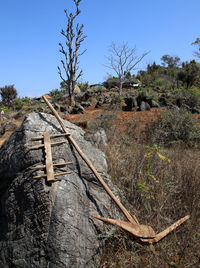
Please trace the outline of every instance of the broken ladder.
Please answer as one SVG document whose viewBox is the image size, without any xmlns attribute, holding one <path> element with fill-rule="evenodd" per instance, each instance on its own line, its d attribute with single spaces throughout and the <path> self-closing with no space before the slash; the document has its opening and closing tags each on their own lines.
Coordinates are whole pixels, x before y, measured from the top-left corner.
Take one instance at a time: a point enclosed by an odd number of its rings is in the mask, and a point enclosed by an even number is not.
<svg viewBox="0 0 200 268">
<path fill-rule="evenodd" d="M 45 165 L 38 166 L 30 168 L 33 170 L 33 171 L 42 169 L 46 169 L 46 173 L 42 174 L 43 175 L 34 176 L 33 178 L 39 179 L 45 177 L 46 177 L 48 182 L 52 182 L 56 181 L 55 178 L 55 177 L 73 173 L 71 172 L 73 171 L 62 172 L 58 173 L 54 173 L 54 167 L 58 167 L 72 164 L 72 162 L 68 162 L 53 164 L 52 157 L 52 153 L 51 146 L 53 145 L 57 145 L 62 144 L 67 142 L 65 141 L 60 141 L 52 143 L 51 142 L 51 138 L 62 137 L 62 136 L 66 136 L 69 134 L 59 134 L 51 135 L 51 136 L 46 132 L 44 132 L 44 136 L 37 137 L 33 137 L 32 140 L 35 141 L 43 140 L 45 142 L 44 143 L 30 147 L 28 148 L 31 150 L 35 149 L 44 148 L 45 152 Z"/>
</svg>

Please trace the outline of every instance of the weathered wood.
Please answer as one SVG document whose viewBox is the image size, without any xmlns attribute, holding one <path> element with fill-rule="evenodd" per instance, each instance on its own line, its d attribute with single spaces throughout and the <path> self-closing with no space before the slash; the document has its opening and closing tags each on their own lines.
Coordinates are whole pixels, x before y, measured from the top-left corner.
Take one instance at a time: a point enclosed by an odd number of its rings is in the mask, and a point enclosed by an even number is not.
<svg viewBox="0 0 200 268">
<path fill-rule="evenodd" d="M 116 197 L 98 173 L 91 162 L 81 150 L 78 145 L 75 141 L 70 135 L 70 134 L 67 130 L 60 116 L 49 102 L 45 96 L 42 96 L 43 99 L 55 116 L 60 124 L 63 130 L 67 135 L 67 137 L 68 141 L 72 144 L 80 156 L 88 166 L 91 170 L 104 189 L 107 193 L 113 200 L 123 213 L 128 220 L 133 223 L 137 223 L 136 217 L 133 218 L 131 215 L 122 204 Z"/>
<path fill-rule="evenodd" d="M 98 216 L 93 217 L 100 220 L 107 222 L 125 230 L 137 237 L 152 238 L 156 237 L 155 236 L 155 233 L 153 229 L 149 226 L 145 225 L 141 225 L 134 223 L 124 221 L 120 220 L 110 219 Z"/>
<path fill-rule="evenodd" d="M 60 176 L 73 173 L 73 171 L 68 171 L 66 172 L 55 173 L 54 176 L 55 177 Z M 47 177 L 47 174 L 43 174 L 41 175 L 35 176 L 32 178 L 38 179 Z"/>
<path fill-rule="evenodd" d="M 70 135 L 71 134 L 61 133 L 60 134 L 56 134 L 50 135 L 50 138 L 52 138 L 66 136 Z M 43 138 L 43 136 L 39 136 L 37 137 L 33 137 L 31 140 L 35 141 L 40 140 L 44 139 Z"/>
<path fill-rule="evenodd" d="M 183 223 L 191 217 L 188 215 L 180 219 L 173 224 L 169 227 L 163 231 L 159 233 L 154 237 L 156 238 L 150 239 L 141 239 L 142 242 L 147 242 L 151 244 L 158 242 L 166 236 L 171 232 L 174 230 Z"/>
<path fill-rule="evenodd" d="M 30 150 L 42 148 L 44 147 L 44 144 L 39 144 L 41 145 L 37 145 L 29 147 L 27 148 Z"/>
<path fill-rule="evenodd" d="M 44 146 L 44 144 L 38 144 L 40 145 L 31 146 L 33 147 L 29 147 L 28 146 L 29 150 L 43 148 Z M 61 141 L 57 142 L 51 143 L 50 142 L 51 146 L 56 145 L 58 145 L 66 143 L 66 141 Z"/>
<path fill-rule="evenodd" d="M 63 162 L 65 163 L 61 163 L 53 164 L 54 167 L 58 167 L 61 166 L 73 164 L 73 162 Z M 31 167 L 31 170 L 35 170 L 42 169 L 46 167 L 45 165 L 43 165 L 39 166 Z"/>
<path fill-rule="evenodd" d="M 46 171 L 47 177 L 47 181 L 53 181 L 54 179 L 54 173 L 52 160 L 51 143 L 50 137 L 48 133 L 45 132 L 44 135 L 44 141 L 45 155 L 46 161 L 45 159 Z"/>
</svg>

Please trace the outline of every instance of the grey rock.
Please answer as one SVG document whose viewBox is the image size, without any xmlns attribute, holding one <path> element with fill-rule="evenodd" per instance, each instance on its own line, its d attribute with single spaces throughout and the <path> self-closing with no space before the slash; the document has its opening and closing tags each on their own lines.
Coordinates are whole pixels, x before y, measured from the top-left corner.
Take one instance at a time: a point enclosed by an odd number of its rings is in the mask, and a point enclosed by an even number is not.
<svg viewBox="0 0 200 268">
<path fill-rule="evenodd" d="M 61 128 L 54 116 L 42 113 L 32 113 L 25 118 L 23 123 L 0 148 L 0 259 L 0 267 L 46 268 L 47 267 L 57 268 L 76 267 L 97 267 L 96 263 L 100 257 L 101 242 L 99 236 L 107 227 L 101 222 L 92 217 L 99 215 L 112 218 L 120 218 L 119 211 L 99 184 L 91 171 L 68 142 L 64 144 L 52 146 L 53 161 L 56 163 L 66 161 L 73 161 L 72 165 L 65 166 L 61 168 L 55 168 L 54 171 L 57 172 L 72 170 L 73 173 L 59 177 L 60 180 L 53 183 L 48 183 L 43 179 L 34 179 L 33 176 L 41 174 L 42 171 L 33 171 L 29 168 L 35 166 L 44 165 L 44 152 L 42 148 L 34 150 L 29 150 L 29 146 L 35 145 L 31 138 L 37 136 L 41 136 L 45 132 L 52 134 L 62 132 Z M 102 177 L 113 191 L 116 195 L 117 190 L 110 181 L 107 172 L 107 164 L 105 155 L 90 143 L 84 139 L 85 132 L 78 127 L 65 120 L 65 125 L 67 129 L 78 144 L 81 149 L 88 157 Z M 65 139 L 62 137 L 52 139 L 55 141 Z"/>
<path fill-rule="evenodd" d="M 81 105 L 77 104 L 72 108 L 72 109 L 70 113 L 73 114 L 82 114 L 86 111 L 85 110 Z"/>
<path fill-rule="evenodd" d="M 149 103 L 150 107 L 155 108 L 159 108 L 160 106 L 157 102 L 151 99 L 148 101 L 148 105 Z"/>
<path fill-rule="evenodd" d="M 92 92 L 91 92 L 85 91 L 87 92 L 81 92 L 81 93 L 76 95 L 75 98 L 76 101 L 81 103 L 82 102 L 87 102 L 89 99 L 90 98 L 93 96 Z"/>
<path fill-rule="evenodd" d="M 139 105 L 139 110 L 142 111 L 146 111 L 150 110 L 151 107 L 150 106 L 147 102 L 142 101 L 140 107 Z"/>
<path fill-rule="evenodd" d="M 4 135 L 7 131 L 14 131 L 17 127 L 17 123 L 16 125 L 15 120 L 10 120 L 6 122 L 0 126 L 0 135 Z"/>
<path fill-rule="evenodd" d="M 93 144 L 98 147 L 99 146 L 107 147 L 107 136 L 105 130 L 102 128 L 98 129 L 95 133 L 91 133 L 89 132 L 85 134 L 85 139 L 89 141 Z"/>
<path fill-rule="evenodd" d="M 137 101 L 138 106 L 140 107 L 142 103 L 142 102 L 146 102 L 147 101 L 147 97 L 145 92 L 142 92 L 142 93 L 138 95 L 136 99 Z"/>
<path fill-rule="evenodd" d="M 192 113 L 200 114 L 200 110 L 198 110 L 198 109 L 194 107 L 194 108 L 191 109 Z"/>
<path fill-rule="evenodd" d="M 133 110 L 133 108 L 137 107 L 138 103 L 137 105 L 137 101 L 135 97 L 126 97 L 124 100 L 126 104 L 126 110 L 131 111 Z"/>
<path fill-rule="evenodd" d="M 183 103 L 181 106 L 181 109 L 183 109 L 187 111 L 190 111 L 191 113 L 192 110 L 189 106 Z"/>
<path fill-rule="evenodd" d="M 159 102 L 161 106 L 167 106 L 168 105 L 168 101 L 166 97 L 165 96 L 161 96 L 160 98 L 159 96 Z"/>
<path fill-rule="evenodd" d="M 91 106 L 91 103 L 89 102 L 84 101 L 82 102 L 81 103 L 82 108 L 83 107 L 87 107 Z"/>
</svg>

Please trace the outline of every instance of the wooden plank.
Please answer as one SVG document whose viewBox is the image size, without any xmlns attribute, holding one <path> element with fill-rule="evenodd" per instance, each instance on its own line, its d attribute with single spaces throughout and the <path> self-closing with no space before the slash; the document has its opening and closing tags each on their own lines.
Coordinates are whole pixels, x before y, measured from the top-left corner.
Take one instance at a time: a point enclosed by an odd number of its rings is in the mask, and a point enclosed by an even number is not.
<svg viewBox="0 0 200 268">
<path fill-rule="evenodd" d="M 54 174 L 54 177 L 60 176 L 73 173 L 73 171 L 68 171 L 66 172 L 62 172 Z M 47 177 L 47 175 L 46 174 L 42 174 L 42 175 L 35 176 L 32 178 L 38 179 Z M 54 178 L 53 182 L 55 180 Z"/>
<path fill-rule="evenodd" d="M 44 142 L 45 154 L 46 162 L 45 160 L 46 167 L 47 181 L 53 181 L 54 179 L 54 174 L 52 158 L 51 145 L 50 137 L 48 133 L 46 131 L 44 134 Z"/>
<path fill-rule="evenodd" d="M 53 164 L 54 167 L 58 167 L 61 166 L 73 164 L 73 162 L 63 162 L 65 163 L 61 163 Z M 43 165 L 39 166 L 31 167 L 31 170 L 35 170 L 42 169 L 46 167 L 45 165 Z"/>
<path fill-rule="evenodd" d="M 55 177 L 64 175 L 73 173 L 73 171 L 68 171 L 66 172 L 55 173 L 54 175 Z"/>
<path fill-rule="evenodd" d="M 64 136 L 68 136 L 71 134 L 67 133 L 69 134 L 63 133 L 59 134 L 56 134 L 50 135 L 50 138 L 60 137 Z M 39 137 L 34 137 L 30 140 L 34 140 L 32 141 L 36 140 L 34 141 L 38 140 L 42 140 L 43 138 L 43 136 L 37 136 Z"/>
<path fill-rule="evenodd" d="M 101 220 L 105 222 L 107 222 L 125 230 L 137 237 L 152 238 L 156 237 L 155 236 L 155 233 L 153 229 L 150 226 L 146 225 L 140 225 L 135 223 L 127 222 L 125 221 L 112 219 L 100 217 L 101 216 L 95 216 L 94 218 Z"/>
<path fill-rule="evenodd" d="M 29 150 L 43 148 L 44 146 L 44 144 L 39 144 L 41 145 L 37 145 L 29 147 L 28 148 Z"/>
<path fill-rule="evenodd" d="M 142 242 L 147 242 L 151 244 L 154 243 L 158 242 L 166 236 L 171 232 L 174 230 L 183 223 L 191 217 L 188 215 L 180 219 L 173 224 L 169 227 L 163 231 L 159 233 L 154 237 L 156 238 L 150 239 L 141 239 Z"/>
<path fill-rule="evenodd" d="M 27 147 L 30 149 L 28 150 L 43 148 L 44 146 L 44 144 L 39 144 L 41 145 L 36 145 L 31 147 Z M 63 144 L 67 142 L 65 141 L 61 141 L 57 142 L 51 143 L 50 142 L 51 146 L 56 145 Z"/>
</svg>

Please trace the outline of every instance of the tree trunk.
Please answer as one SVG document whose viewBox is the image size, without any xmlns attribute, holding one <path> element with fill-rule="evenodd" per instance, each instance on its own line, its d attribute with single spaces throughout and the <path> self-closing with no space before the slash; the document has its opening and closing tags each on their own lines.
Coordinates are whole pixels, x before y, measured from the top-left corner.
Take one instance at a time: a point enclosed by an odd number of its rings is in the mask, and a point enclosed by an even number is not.
<svg viewBox="0 0 200 268">
<path fill-rule="evenodd" d="M 122 93 L 122 87 L 123 83 L 124 82 L 120 81 L 119 88 L 119 94 L 121 97 Z"/>
</svg>

